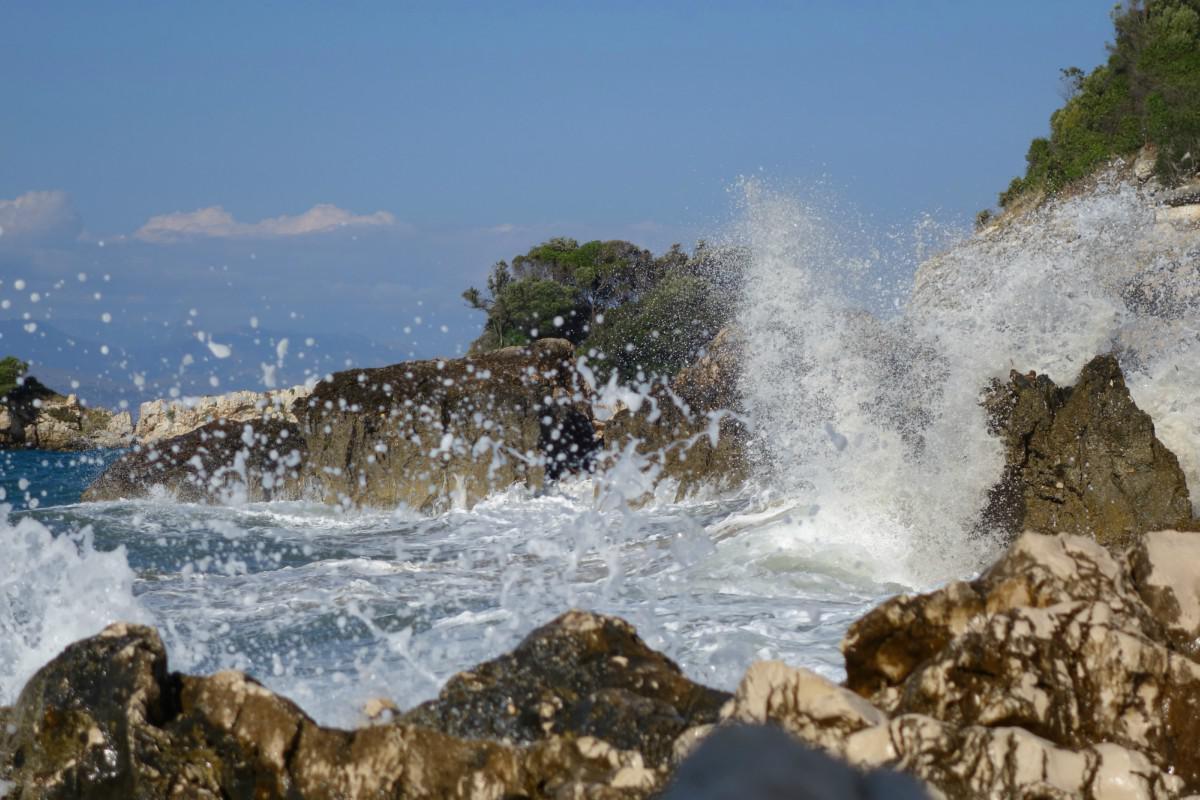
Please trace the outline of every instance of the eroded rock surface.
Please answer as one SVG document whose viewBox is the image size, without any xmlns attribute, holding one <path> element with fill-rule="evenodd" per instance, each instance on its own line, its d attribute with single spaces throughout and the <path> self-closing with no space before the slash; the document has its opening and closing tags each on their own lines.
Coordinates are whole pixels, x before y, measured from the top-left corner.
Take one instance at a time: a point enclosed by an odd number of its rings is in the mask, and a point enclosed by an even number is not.
<svg viewBox="0 0 1200 800">
<path fill-rule="evenodd" d="M 1014 372 L 1008 384 L 994 386 L 985 401 L 993 431 L 1002 437 L 1006 451 L 1006 467 L 1000 482 L 993 488 L 983 520 L 1014 535 L 1023 530 L 1090 535 L 1107 547 L 1122 548 L 1145 531 L 1192 526 L 1192 511 L 1185 477 L 1177 458 L 1156 438 L 1153 421 L 1132 401 L 1116 358 L 1107 355 L 1096 357 L 1083 368 L 1074 387 L 1058 387 L 1045 376 L 1026 376 Z"/>
<path fill-rule="evenodd" d="M 1200 752 L 1192 744 L 1200 739 L 1200 668 L 1190 648 L 1200 582 L 1193 558 L 1200 553 L 1200 533 L 1152 532 L 1128 551 L 1113 555 L 1089 537 L 1025 533 L 993 567 L 972 583 L 957 582 L 929 595 L 894 597 L 851 626 L 843 643 L 849 688 L 830 687 L 830 691 L 855 692 L 893 719 L 873 731 L 861 726 L 861 713 L 839 752 L 860 763 L 892 765 L 917 773 L 949 796 L 1177 797 L 1200 789 Z M 786 728 L 810 724 L 816 703 L 811 699 L 798 712 L 776 703 Z M 797 683 L 794 677 L 770 682 L 775 688 Z M 1133 795 L 1110 794 L 1121 787 L 1137 787 Z M 952 767 L 954 763 L 973 765 L 967 775 Z M 740 719 L 775 719 L 768 712 Z"/>
<path fill-rule="evenodd" d="M 540 340 L 529 348 L 510 348 L 467 359 L 408 362 L 387 367 L 338 372 L 309 392 L 297 390 L 268 397 L 247 393 L 188 411 L 155 406 L 141 430 L 150 439 L 113 464 L 83 495 L 87 500 L 143 496 L 161 487 L 188 501 L 221 501 L 233 497 L 255 500 L 304 496 L 344 505 L 407 506 L 428 512 L 474 503 L 491 493 L 517 483 L 535 488 L 565 472 L 588 469 L 596 445 L 585 388 L 576 372 L 571 344 L 562 340 Z M 219 418 L 172 438 L 155 437 L 215 415 Z"/>
<path fill-rule="evenodd" d="M 257 422 L 267 419 L 296 423 L 296 418 L 292 410 L 296 402 L 307 397 L 311 390 L 304 385 L 291 388 L 266 392 L 238 391 L 221 395 L 173 400 L 160 399 L 143 403 L 139 406 L 138 419 L 134 434 L 141 444 L 151 444 L 185 435 L 215 421 L 240 422 Z"/>
<path fill-rule="evenodd" d="M 133 428 L 129 413 L 85 406 L 75 395 L 61 395 L 28 376 L 19 387 L 0 400 L 0 449 L 24 447 L 60 451 L 75 451 L 99 448 L 127 447 L 132 440 Z"/>
<path fill-rule="evenodd" d="M 474 738 L 497 738 L 526 744 L 559 734 L 597 737 L 619 748 L 640 751 L 649 765 L 660 766 L 668 762 L 676 738 L 689 727 L 716 722 L 720 707 L 730 695 L 689 681 L 671 660 L 646 646 L 631 625 L 618 618 L 573 611 L 534 631 L 512 652 L 452 678 L 436 698 L 403 716 L 401 720 L 432 727 L 453 735 Z"/>
<path fill-rule="evenodd" d="M 436 510 L 454 503 L 470 505 L 494 491 L 518 483 L 534 488 L 564 472 L 586 468 L 596 445 L 585 387 L 575 370 L 573 347 L 563 339 L 542 339 L 527 348 L 512 347 L 465 359 L 408 362 L 387 367 L 345 371 L 316 386 L 309 398 L 294 408 L 310 445 L 304 471 L 306 490 L 329 502 Z"/>
</svg>

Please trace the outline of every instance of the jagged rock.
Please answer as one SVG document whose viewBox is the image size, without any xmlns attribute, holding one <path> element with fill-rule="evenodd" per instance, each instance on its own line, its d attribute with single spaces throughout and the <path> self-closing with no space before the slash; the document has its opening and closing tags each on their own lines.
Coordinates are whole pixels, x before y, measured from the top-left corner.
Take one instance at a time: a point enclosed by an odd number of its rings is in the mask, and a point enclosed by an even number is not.
<svg viewBox="0 0 1200 800">
<path fill-rule="evenodd" d="M 530 348 L 510 348 L 467 359 L 408 362 L 381 368 L 338 372 L 308 393 L 297 390 L 290 410 L 274 403 L 291 395 L 260 396 L 248 393 L 245 404 L 233 394 L 215 405 L 198 407 L 195 415 L 229 414 L 183 435 L 142 445 L 115 463 L 84 493 L 85 501 L 140 496 L 161 485 L 184 500 L 219 501 L 232 495 L 253 500 L 307 496 L 348 505 L 407 506 L 432 512 L 455 503 L 470 505 L 492 492 L 519 482 L 534 488 L 564 472 L 588 469 L 595 442 L 584 389 L 575 372 L 571 345 L 563 340 L 540 340 Z M 145 429 L 152 433 L 163 430 L 161 419 Z"/>
<path fill-rule="evenodd" d="M 74 451 L 101 448 L 115 448 L 128 446 L 132 439 L 133 427 L 129 413 L 85 406 L 75 395 L 60 395 L 31 377 L 26 377 L 20 386 L 0 401 L 0 449 L 22 447 L 61 451 Z"/>
<path fill-rule="evenodd" d="M 588 468 L 595 444 L 585 386 L 575 370 L 573 346 L 561 339 L 542 339 L 527 348 L 513 347 L 463 359 L 408 362 L 389 367 L 344 371 L 317 385 L 308 399 L 294 407 L 310 447 L 304 470 L 305 490 L 327 501 L 393 507 L 401 503 L 420 510 L 436 510 L 452 504 L 471 505 L 496 490 L 519 483 L 535 489 L 564 472 Z"/>
<path fill-rule="evenodd" d="M 452 677 L 435 700 L 425 703 L 401 717 L 401 721 L 432 727 L 458 737 L 502 739 L 524 744 L 559 734 L 597 737 L 617 747 L 641 752 L 651 766 L 660 767 L 669 761 L 676 738 L 688 727 L 714 722 L 728 694 L 696 684 L 684 677 L 676 664 L 645 645 L 631 625 L 621 619 L 573 610 L 531 633 L 513 652 Z"/>
<path fill-rule="evenodd" d="M 379 725 L 348 731 L 320 727 L 293 704 L 236 671 L 198 678 L 169 672 L 163 645 L 153 629 L 120 623 L 91 638 L 72 645 L 31 679 L 13 708 L 0 710 L 0 780 L 12 784 L 6 796 L 15 800 L 74 798 L 97 800 L 136 798 L 341 798 L 595 798 L 601 800 L 645 797 L 661 784 L 661 772 L 647 768 L 638 752 L 620 750 L 594 737 L 550 736 L 525 747 L 494 741 L 468 740 L 409 724 Z"/>
<path fill-rule="evenodd" d="M 738 413 L 740 406 L 737 389 L 745 340 L 737 329 L 728 326 L 717 333 L 704 356 L 678 373 L 669 387 L 656 385 L 637 407 L 620 410 L 608 421 L 604 429 L 605 445 L 615 454 L 633 444 L 638 452 L 648 456 L 658 471 L 657 478 L 677 481 L 677 497 L 681 498 L 704 486 L 724 491 L 740 486 L 749 475 L 749 464 L 746 453 L 747 430 Z"/>
<path fill-rule="evenodd" d="M 774 661 L 752 665 L 722 716 L 740 723 L 775 724 L 795 737 L 861 767 L 897 769 L 916 776 L 929 784 L 936 796 L 959 800 L 983 797 L 1010 798 L 1101 798 L 1116 797 L 1179 798 L 1185 781 L 1157 765 L 1143 753 L 1098 739 L 1076 748 L 1062 747 L 1021 727 L 947 723 L 926 715 L 908 713 L 891 719 L 858 696 L 806 670 L 789 668 Z"/>
<path fill-rule="evenodd" d="M 1001 560 L 971 584 L 957 583 L 923 596 L 894 598 L 852 625 L 843 643 L 847 664 L 847 686 L 872 700 L 880 709 L 894 715 L 889 732 L 872 734 L 888 741 L 894 755 L 869 763 L 894 763 L 925 777 L 951 796 L 977 796 L 978 785 L 953 783 L 944 765 L 940 779 L 931 771 L 938 760 L 924 757 L 929 766 L 918 768 L 903 752 L 947 755 L 966 748 L 962 759 L 975 758 L 981 747 L 1027 754 L 1030 765 L 1059 763 L 1052 776 L 1033 770 L 1068 796 L 1098 797 L 1101 778 L 1144 786 L 1144 797 L 1173 796 L 1200 788 L 1200 752 L 1191 744 L 1200 739 L 1200 664 L 1188 656 L 1200 591 L 1193 558 L 1200 554 L 1200 533 L 1151 532 L 1118 559 L 1088 537 L 1024 533 Z M 896 725 L 907 718 L 925 744 L 903 750 Z M 879 634 L 889 624 L 901 625 L 886 637 Z"/>
<path fill-rule="evenodd" d="M 307 446 L 298 425 L 273 418 L 251 422 L 217 420 L 179 437 L 154 444 L 138 445 L 111 464 L 82 494 L 83 501 L 111 500 L 145 496 L 159 486 L 184 502 L 254 501 L 295 498 L 300 495 L 300 470 L 307 452 Z"/>
<path fill-rule="evenodd" d="M 284 422 L 297 422 L 292 410 L 296 401 L 307 398 L 311 389 L 305 386 L 297 386 L 292 388 L 265 392 L 239 391 L 219 395 L 175 400 L 160 399 L 143 403 L 139 406 L 138 420 L 134 433 L 140 444 L 150 444 L 184 435 L 217 420 L 233 422 L 256 422 L 266 419 L 277 419 Z"/>
<path fill-rule="evenodd" d="M 1084 367 L 1074 387 L 1059 388 L 1045 376 L 1024 376 L 1014 372 L 1008 384 L 994 386 L 985 400 L 992 430 L 1004 439 L 1006 464 L 1003 476 L 991 492 L 983 519 L 986 526 L 999 528 L 1012 535 L 1026 529 L 1089 535 L 1110 548 L 1124 547 L 1145 531 L 1192 526 L 1192 511 L 1185 478 L 1177 458 L 1156 437 L 1152 420 L 1133 403 L 1115 357 L 1099 355 Z"/>
</svg>

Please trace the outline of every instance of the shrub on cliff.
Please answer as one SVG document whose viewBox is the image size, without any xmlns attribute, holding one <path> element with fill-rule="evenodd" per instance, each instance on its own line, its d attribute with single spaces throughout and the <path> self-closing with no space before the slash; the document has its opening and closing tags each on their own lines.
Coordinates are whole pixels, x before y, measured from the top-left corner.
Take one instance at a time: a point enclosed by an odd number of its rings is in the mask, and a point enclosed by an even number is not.
<svg viewBox="0 0 1200 800">
<path fill-rule="evenodd" d="M 692 255 L 676 244 L 660 257 L 625 241 L 594 241 L 581 244 L 570 238 L 553 238 L 508 261 L 497 262 L 488 278 L 486 292 L 473 287 L 462 294 L 469 305 L 487 314 L 482 335 L 472 344 L 472 352 L 483 352 L 546 337 L 565 337 L 590 359 L 604 380 L 615 368 L 625 380 L 654 374 L 672 375 L 706 343 L 727 318 L 729 293 L 720 287 L 732 274 L 728 266 L 736 261 L 728 251 L 699 244 Z"/>
<path fill-rule="evenodd" d="M 1200 162 L 1200 0 L 1133 0 L 1114 9 L 1115 41 L 1109 45 L 1108 62 L 1087 74 L 1075 67 L 1062 71 L 1069 96 L 1064 106 L 1051 115 L 1049 137 L 1033 139 L 1026 157 L 1028 169 L 1000 195 L 1000 205 L 1008 206 L 1029 192 L 1053 192 L 1088 174 L 1115 156 L 1129 156 L 1148 143 L 1157 149 L 1156 173 L 1162 182 L 1173 185 L 1197 173 Z"/>
<path fill-rule="evenodd" d="M 11 355 L 0 360 L 0 398 L 4 398 L 18 386 L 19 379 L 25 375 L 28 369 L 28 364 Z"/>
</svg>

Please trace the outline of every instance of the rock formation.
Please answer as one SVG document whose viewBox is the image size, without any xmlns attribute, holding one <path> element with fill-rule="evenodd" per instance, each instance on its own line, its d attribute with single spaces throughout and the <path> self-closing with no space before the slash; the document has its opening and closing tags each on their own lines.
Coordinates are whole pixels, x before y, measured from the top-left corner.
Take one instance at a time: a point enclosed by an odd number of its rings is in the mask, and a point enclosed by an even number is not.
<svg viewBox="0 0 1200 800">
<path fill-rule="evenodd" d="M 525 745 L 555 735 L 593 736 L 621 749 L 641 752 L 647 764 L 656 767 L 668 764 L 676 738 L 690 726 L 713 723 L 729 694 L 691 683 L 673 662 L 645 645 L 630 625 L 621 619 L 574 611 L 531 633 L 513 652 L 453 677 L 435 699 L 400 717 L 402 721 L 431 727 L 455 736 L 506 740 Z"/>
<path fill-rule="evenodd" d="M 1200 556 L 1200 534 L 1156 530 L 1116 556 L 1085 536 L 1026 533 L 975 582 L 958 582 L 926 595 L 893 597 L 851 626 L 843 643 L 848 679 L 842 686 L 806 670 L 771 661 L 752 663 L 733 696 L 692 683 L 619 619 L 574 611 L 533 632 L 513 652 L 452 678 L 438 698 L 384 723 L 349 731 L 321 728 L 291 703 L 237 671 L 197 678 L 170 672 L 158 634 L 146 627 L 119 624 L 70 647 L 31 679 L 12 708 L 0 709 L 0 782 L 14 798 L 302 797 L 625 798 L 921 797 L 921 789 L 884 768 L 918 777 L 930 796 L 958 800 L 983 797 L 1171 800 L 1200 792 L 1200 666 L 1194 646 L 1200 634 L 1200 577 L 1190 568 Z M 852 769 L 780 740 L 778 734 L 741 728 L 763 724 L 851 765 Z"/>
<path fill-rule="evenodd" d="M 233 501 L 258 501 L 276 499 L 297 499 L 300 495 L 300 471 L 307 453 L 307 445 L 298 425 L 273 417 L 251 422 L 217 420 L 181 436 L 151 444 L 140 444 L 111 464 L 82 494 L 83 501 L 109 500 L 143 496 L 160 486 L 182 502 Z"/>
<path fill-rule="evenodd" d="M 1156 438 L 1153 421 L 1133 403 L 1116 359 L 1109 355 L 1096 357 L 1083 368 L 1074 387 L 1059 388 L 1045 376 L 1026 376 L 1013 372 L 1008 384 L 994 384 L 984 401 L 992 431 L 1003 438 L 1007 462 L 1000 482 L 992 489 L 984 516 L 985 524 L 1014 534 L 1025 529 L 1090 535 L 1107 547 L 1122 547 L 1147 530 L 1191 526 L 1192 514 L 1186 479 L 1176 457 Z"/>
<path fill-rule="evenodd" d="M 87 407 L 74 395 L 62 396 L 31 377 L 26 377 L 19 387 L 0 400 L 0 449 L 25 447 L 48 450 L 70 451 L 128 446 L 132 439 L 133 429 L 130 413 Z"/>
<path fill-rule="evenodd" d="M 456 503 L 469 506 L 492 492 L 519 483 L 534 489 L 563 472 L 587 469 L 596 445 L 585 386 L 574 369 L 574 355 L 569 342 L 546 338 L 527 348 L 509 348 L 465 359 L 407 362 L 387 367 L 344 371 L 306 391 L 264 397 L 256 395 L 198 406 L 188 418 L 168 420 L 170 407 L 151 406 L 152 417 L 138 428 L 150 434 L 169 432 L 225 409 L 231 414 L 184 434 L 143 444 L 113 464 L 84 494 L 88 500 L 141 496 L 160 485 L 188 500 L 223 500 L 231 494 L 256 499 L 308 496 L 345 505 L 407 506 L 430 512 Z M 278 404 L 292 396 L 288 409 Z"/>
<path fill-rule="evenodd" d="M 139 443 L 145 445 L 185 435 L 214 421 L 239 422 L 257 422 L 267 419 L 277 419 L 284 422 L 297 422 L 291 410 L 296 401 L 308 396 L 311 389 L 305 386 L 297 386 L 289 389 L 264 392 L 238 391 L 220 395 L 178 400 L 156 400 L 143 403 L 139 406 L 138 419 L 134 434 Z"/>
<path fill-rule="evenodd" d="M 639 453 L 648 456 L 657 470 L 657 478 L 677 481 L 677 496 L 681 498 L 703 486 L 719 489 L 737 488 L 750 474 L 747 453 L 748 431 L 739 416 L 740 405 L 737 390 L 744 339 L 735 328 L 727 327 L 720 331 L 709 346 L 705 355 L 679 372 L 669 386 L 656 385 L 636 409 L 622 409 L 608 421 L 604 430 L 605 445 L 614 455 L 632 444 Z"/>
</svg>

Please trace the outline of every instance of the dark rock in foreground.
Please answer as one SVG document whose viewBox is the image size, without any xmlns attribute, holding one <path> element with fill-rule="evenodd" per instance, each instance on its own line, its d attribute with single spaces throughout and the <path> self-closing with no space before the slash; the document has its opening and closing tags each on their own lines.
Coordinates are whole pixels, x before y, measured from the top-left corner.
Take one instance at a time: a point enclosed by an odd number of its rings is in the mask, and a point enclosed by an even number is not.
<svg viewBox="0 0 1200 800">
<path fill-rule="evenodd" d="M 880 767 L 907 772 L 948 800 L 988 797 L 1176 800 L 1200 791 L 1200 668 L 1193 643 L 1200 639 L 1200 534 L 1160 530 L 1144 535 L 1135 546 L 1116 557 L 1088 537 L 1025 533 L 983 577 L 923 595 L 892 598 L 853 625 L 845 638 L 847 686 L 773 660 L 751 664 L 733 696 L 692 683 L 621 620 L 573 611 L 534 632 L 513 652 L 452 678 L 438 698 L 384 724 L 348 731 L 319 727 L 293 704 L 237 671 L 197 677 L 170 673 L 158 634 L 146 627 L 119 624 L 71 646 L 30 680 L 13 708 L 0 709 L 0 783 L 12 798 L 647 798 L 665 791 L 667 797 L 919 797 L 905 780 L 873 771 Z M 785 745 L 774 734 L 735 728 L 765 723 L 850 764 L 841 767 Z"/>
<path fill-rule="evenodd" d="M 886 770 L 860 771 L 815 749 L 804 746 L 774 726 L 734 725 L 716 732 L 705 740 L 677 771 L 662 800 L 925 800 L 928 796 L 921 785 L 910 777 Z"/>
<path fill-rule="evenodd" d="M 1014 372 L 1008 384 L 995 384 L 984 401 L 993 431 L 1002 437 L 1006 451 L 1006 467 L 1000 482 L 992 489 L 983 522 L 1014 535 L 1022 530 L 1089 535 L 1109 548 L 1123 547 L 1145 531 L 1192 526 L 1192 513 L 1186 480 L 1176 457 L 1156 438 L 1152 419 L 1133 402 L 1115 357 L 1097 356 L 1083 368 L 1074 387 L 1058 387 L 1045 376 L 1024 376 Z"/>
<path fill-rule="evenodd" d="M 668 763 L 676 738 L 691 726 L 715 723 L 721 706 L 730 696 L 686 679 L 676 664 L 644 644 L 632 626 L 620 619 L 573 611 L 534 631 L 512 652 L 453 677 L 436 698 L 404 715 L 401 720 L 431 727 L 459 737 L 501 739 L 523 744 L 562 734 L 597 737 L 620 749 L 639 751 L 655 768 Z"/>
<path fill-rule="evenodd" d="M 430 512 L 456 504 L 469 506 L 493 492 L 517 483 L 534 489 L 563 473 L 588 469 L 596 445 L 585 388 L 575 370 L 573 350 L 567 341 L 546 339 L 526 348 L 510 348 L 467 359 L 421 361 L 336 373 L 283 412 L 266 403 L 259 418 L 240 421 L 220 419 L 177 437 L 140 445 L 109 467 L 84 494 L 85 501 L 145 496 L 160 486 L 184 500 L 220 502 L 234 496 L 252 500 L 308 497 L 345 505 L 371 505 L 393 508 L 400 504 Z"/>
</svg>

